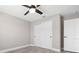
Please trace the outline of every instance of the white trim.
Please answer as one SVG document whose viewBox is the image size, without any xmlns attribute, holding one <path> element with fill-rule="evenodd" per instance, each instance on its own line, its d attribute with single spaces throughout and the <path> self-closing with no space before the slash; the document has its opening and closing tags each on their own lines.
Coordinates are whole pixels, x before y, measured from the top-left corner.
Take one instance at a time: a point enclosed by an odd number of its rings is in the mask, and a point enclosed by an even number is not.
<svg viewBox="0 0 79 59">
<path fill-rule="evenodd" d="M 58 52 L 62 52 L 61 51 L 60 49 L 52 48 L 51 50 Z"/>
<path fill-rule="evenodd" d="M 52 48 L 48 48 L 35 45 L 33 45 L 37 47 L 49 49 L 53 51 L 60 52 L 62 51 L 60 49 Z"/>
<path fill-rule="evenodd" d="M 26 45 L 25 45 L 13 48 L 1 50 L 0 53 L 3 53 L 15 50 L 27 47 L 30 46 L 34 46 L 30 44 Z"/>
<path fill-rule="evenodd" d="M 63 49 L 65 50 L 63 51 L 75 53 L 79 53 L 79 51 L 72 51 Z"/>
<path fill-rule="evenodd" d="M 34 46 L 42 48 L 46 48 L 44 47 L 37 46 L 33 44 L 29 44 L 27 45 L 21 46 L 13 48 L 1 50 L 0 53 L 4 53 L 15 50 L 24 48 L 30 46 Z M 47 48 L 45 49 L 49 49 L 53 51 L 60 52 L 61 52 L 60 49 L 52 48 Z"/>
<path fill-rule="evenodd" d="M 29 46 L 36 46 L 33 44 L 29 44 Z"/>
</svg>

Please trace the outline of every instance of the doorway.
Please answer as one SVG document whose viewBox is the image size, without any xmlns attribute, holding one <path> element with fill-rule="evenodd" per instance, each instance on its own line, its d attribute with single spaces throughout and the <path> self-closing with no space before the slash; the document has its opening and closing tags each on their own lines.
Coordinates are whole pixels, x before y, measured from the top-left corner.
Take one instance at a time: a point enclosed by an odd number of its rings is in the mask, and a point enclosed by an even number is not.
<svg viewBox="0 0 79 59">
<path fill-rule="evenodd" d="M 75 19 L 72 19 L 64 21 L 64 50 L 72 52 L 79 52 L 79 18 Z"/>
<path fill-rule="evenodd" d="M 35 25 L 33 29 L 34 31 L 34 41 L 35 45 L 39 46 L 40 47 L 51 49 L 52 47 L 52 33 L 53 27 L 52 29 L 53 21 L 52 20 L 48 20 L 48 21 L 41 22 L 40 24 Z"/>
</svg>

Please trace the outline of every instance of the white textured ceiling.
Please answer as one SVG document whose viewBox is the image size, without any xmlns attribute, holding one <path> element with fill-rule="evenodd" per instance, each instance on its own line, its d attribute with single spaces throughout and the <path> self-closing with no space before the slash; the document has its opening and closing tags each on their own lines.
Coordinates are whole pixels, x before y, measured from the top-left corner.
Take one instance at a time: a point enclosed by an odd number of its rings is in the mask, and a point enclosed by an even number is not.
<svg viewBox="0 0 79 59">
<path fill-rule="evenodd" d="M 60 15 L 65 16 L 66 14 L 66 16 L 70 15 L 74 14 L 73 15 L 78 14 L 78 16 L 79 16 L 78 12 L 79 14 L 79 6 L 77 5 L 42 5 L 37 9 L 41 9 L 39 10 L 43 11 L 44 14 L 43 15 L 38 15 L 40 14 L 34 13 L 35 14 L 29 13 L 28 15 L 24 16 L 24 13 L 29 9 L 20 5 L 19 6 L 17 5 L 0 5 L 0 11 L 3 12 L 7 13 L 14 16 L 18 17 L 25 20 L 32 21 L 42 19 L 42 16 L 44 15 L 49 16 L 57 14 L 62 14 Z M 72 16 L 72 17 L 73 17 L 74 16 Z"/>
</svg>

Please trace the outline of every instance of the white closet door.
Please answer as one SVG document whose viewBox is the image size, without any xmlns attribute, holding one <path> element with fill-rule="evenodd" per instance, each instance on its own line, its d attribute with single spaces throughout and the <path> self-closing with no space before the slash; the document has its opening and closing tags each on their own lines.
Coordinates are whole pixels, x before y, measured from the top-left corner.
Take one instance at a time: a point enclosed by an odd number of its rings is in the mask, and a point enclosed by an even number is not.
<svg viewBox="0 0 79 59">
<path fill-rule="evenodd" d="M 34 43 L 37 47 L 38 46 L 46 48 L 52 48 L 52 21 L 50 20 L 48 21 L 42 22 L 41 24 L 35 25 L 34 26 Z"/>
<path fill-rule="evenodd" d="M 79 19 L 75 19 L 71 20 L 68 20 L 64 22 L 64 36 L 67 38 L 64 38 L 64 50 L 76 52 L 79 52 Z"/>
<path fill-rule="evenodd" d="M 75 30 L 76 35 L 75 33 L 76 37 L 75 35 L 75 42 L 74 40 L 75 44 L 74 43 L 75 47 L 75 51 L 78 52 L 79 52 L 79 18 L 77 19 L 75 19 L 75 25 L 76 23 Z"/>
<path fill-rule="evenodd" d="M 75 41 L 76 37 L 75 39 L 76 34 L 75 31 L 76 26 L 75 21 L 71 20 L 68 20 L 64 22 L 64 50 L 71 51 L 75 51 L 76 47 L 75 49 L 75 43 L 76 45 Z"/>
</svg>

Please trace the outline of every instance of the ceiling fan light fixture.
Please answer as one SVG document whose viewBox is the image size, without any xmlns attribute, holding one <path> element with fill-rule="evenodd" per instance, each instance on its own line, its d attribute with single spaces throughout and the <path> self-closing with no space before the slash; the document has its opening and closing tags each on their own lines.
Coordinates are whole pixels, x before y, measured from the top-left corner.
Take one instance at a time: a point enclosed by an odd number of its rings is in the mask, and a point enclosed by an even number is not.
<svg viewBox="0 0 79 59">
<path fill-rule="evenodd" d="M 33 8 L 32 8 L 28 11 L 31 13 L 35 13 L 35 9 Z"/>
<path fill-rule="evenodd" d="M 26 5 L 21 5 L 30 9 L 23 15 L 27 15 L 29 13 L 37 13 L 41 15 L 44 13 L 37 8 L 41 5 L 30 5 L 32 6 Z"/>
</svg>

